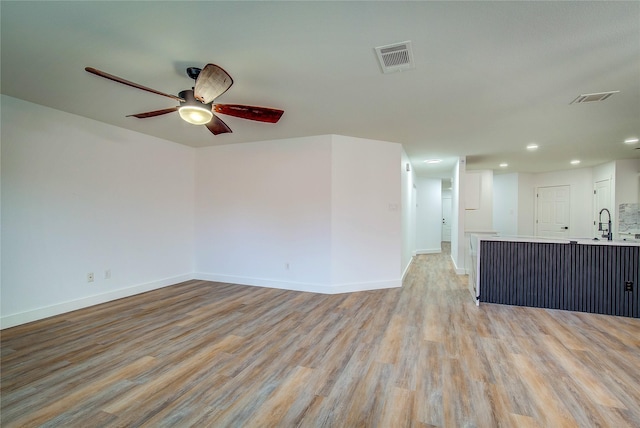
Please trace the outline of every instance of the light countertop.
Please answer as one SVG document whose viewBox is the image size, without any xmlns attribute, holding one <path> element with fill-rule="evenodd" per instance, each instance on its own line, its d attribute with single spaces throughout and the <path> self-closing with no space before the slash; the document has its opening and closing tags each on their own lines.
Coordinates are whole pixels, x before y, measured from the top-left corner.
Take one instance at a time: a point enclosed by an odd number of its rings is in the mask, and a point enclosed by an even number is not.
<svg viewBox="0 0 640 428">
<path fill-rule="evenodd" d="M 640 242 L 634 241 L 617 240 L 609 241 L 605 239 L 594 240 L 589 238 L 549 238 L 526 236 L 494 236 L 478 235 L 477 239 L 484 241 L 521 242 L 538 243 L 552 243 L 567 244 L 571 243 L 583 245 L 602 245 L 625 246 L 640 246 Z"/>
</svg>

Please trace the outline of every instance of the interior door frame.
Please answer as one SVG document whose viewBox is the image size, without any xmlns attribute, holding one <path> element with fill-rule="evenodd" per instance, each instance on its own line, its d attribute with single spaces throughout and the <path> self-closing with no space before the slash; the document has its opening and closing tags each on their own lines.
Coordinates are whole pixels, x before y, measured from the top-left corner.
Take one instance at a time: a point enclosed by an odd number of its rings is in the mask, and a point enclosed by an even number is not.
<svg viewBox="0 0 640 428">
<path fill-rule="evenodd" d="M 571 222 L 571 185 L 567 184 L 556 184 L 558 185 L 538 186 L 534 188 L 534 236 L 539 237 L 537 236 L 546 237 L 539 234 L 539 214 L 538 210 L 539 202 L 539 189 L 545 188 L 560 187 L 567 187 L 569 191 L 569 199 L 568 204 L 569 208 L 568 225 L 568 229 L 567 237 L 571 236 L 572 225 Z"/>
<path fill-rule="evenodd" d="M 442 201 L 441 204 L 441 208 L 442 217 L 443 221 L 441 225 L 441 240 L 445 242 L 451 242 L 451 232 L 452 226 L 451 228 L 452 214 L 452 198 L 449 196 L 440 197 Z M 445 201 L 448 200 L 449 216 L 449 223 L 445 224 L 444 212 L 445 210 Z M 446 226 L 448 226 L 448 239 L 445 240 L 445 235 L 444 231 Z"/>
<path fill-rule="evenodd" d="M 594 181 L 593 207 L 594 211 L 594 237 L 602 238 L 601 237 L 602 232 L 598 231 L 598 228 L 600 207 L 598 203 L 598 194 L 597 196 L 598 183 L 607 182 L 608 194 L 607 202 L 605 207 L 602 207 L 608 209 L 611 215 L 612 225 L 612 229 L 614 228 L 613 225 L 615 223 L 614 214 L 612 210 L 612 198 L 611 185 L 612 179 L 610 178 Z"/>
</svg>

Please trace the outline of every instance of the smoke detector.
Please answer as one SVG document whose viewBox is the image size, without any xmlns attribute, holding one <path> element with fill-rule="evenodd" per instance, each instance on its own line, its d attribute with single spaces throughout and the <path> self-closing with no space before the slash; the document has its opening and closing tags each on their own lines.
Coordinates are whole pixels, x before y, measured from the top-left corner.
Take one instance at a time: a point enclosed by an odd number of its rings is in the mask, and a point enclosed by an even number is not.
<svg viewBox="0 0 640 428">
<path fill-rule="evenodd" d="M 377 47 L 376 46 L 375 51 L 383 73 L 389 73 L 407 70 L 415 68 L 411 46 L 411 40 L 398 43 Z"/>
<path fill-rule="evenodd" d="M 586 103 L 591 102 L 603 101 L 607 99 L 614 94 L 621 92 L 619 91 L 610 91 L 608 92 L 595 93 L 587 94 L 582 94 L 573 100 L 570 104 Z"/>
</svg>

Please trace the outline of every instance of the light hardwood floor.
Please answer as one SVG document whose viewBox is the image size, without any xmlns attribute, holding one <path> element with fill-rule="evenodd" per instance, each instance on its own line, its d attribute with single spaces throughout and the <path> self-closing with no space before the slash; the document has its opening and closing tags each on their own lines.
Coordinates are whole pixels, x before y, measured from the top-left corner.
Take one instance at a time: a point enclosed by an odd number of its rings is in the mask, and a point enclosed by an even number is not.
<svg viewBox="0 0 640 428">
<path fill-rule="evenodd" d="M 473 426 L 484 427 L 640 426 L 640 320 L 608 316 L 486 304 L 476 308 L 465 284 L 466 278 L 454 275 L 448 254 L 418 256 L 402 288 L 331 296 L 197 281 L 189 282 L 2 331 L 1 345 L 1 426 L 6 427 L 55 426 L 73 427 L 124 426 L 232 427 L 295 426 L 347 427 Z"/>
</svg>

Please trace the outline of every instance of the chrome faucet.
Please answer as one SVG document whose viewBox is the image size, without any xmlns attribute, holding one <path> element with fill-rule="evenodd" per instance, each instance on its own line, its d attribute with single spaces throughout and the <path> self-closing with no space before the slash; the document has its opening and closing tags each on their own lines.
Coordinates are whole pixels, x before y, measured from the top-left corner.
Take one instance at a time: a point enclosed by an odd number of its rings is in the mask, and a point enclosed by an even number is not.
<svg viewBox="0 0 640 428">
<path fill-rule="evenodd" d="M 600 211 L 599 216 L 599 228 L 598 230 L 603 232 L 602 236 L 603 238 L 607 238 L 608 241 L 612 241 L 612 226 L 611 215 L 608 209 L 604 208 Z M 608 215 L 608 225 L 607 229 L 603 229 L 602 214 L 605 210 Z"/>
</svg>

